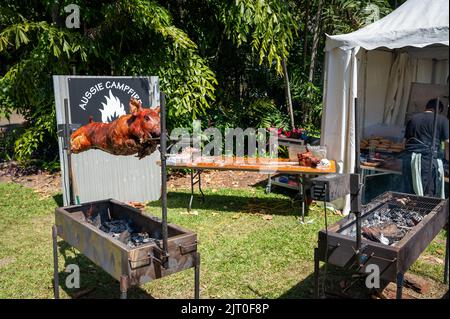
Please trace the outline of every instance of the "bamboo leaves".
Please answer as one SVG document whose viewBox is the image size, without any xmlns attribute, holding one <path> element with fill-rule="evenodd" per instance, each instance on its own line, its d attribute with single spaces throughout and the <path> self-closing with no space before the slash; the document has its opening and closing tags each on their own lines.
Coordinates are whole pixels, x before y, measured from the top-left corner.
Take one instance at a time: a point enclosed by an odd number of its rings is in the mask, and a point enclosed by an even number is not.
<svg viewBox="0 0 450 319">
<path fill-rule="evenodd" d="M 289 49 L 292 47 L 294 34 L 296 34 L 298 27 L 291 14 L 288 2 L 280 0 L 257 1 L 247 0 L 235 0 L 230 4 L 221 7 L 221 18 L 225 25 L 228 37 L 234 41 L 239 47 L 250 40 L 253 50 L 259 57 L 259 63 L 261 64 L 266 60 L 269 66 L 274 66 L 278 74 L 282 74 L 282 59 L 289 55 Z"/>
</svg>

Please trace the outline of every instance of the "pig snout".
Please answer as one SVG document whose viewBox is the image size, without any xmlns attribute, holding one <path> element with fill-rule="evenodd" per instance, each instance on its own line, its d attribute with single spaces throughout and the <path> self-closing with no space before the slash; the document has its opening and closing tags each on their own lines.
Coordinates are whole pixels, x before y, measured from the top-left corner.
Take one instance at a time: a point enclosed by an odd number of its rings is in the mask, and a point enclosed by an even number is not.
<svg viewBox="0 0 450 319">
<path fill-rule="evenodd" d="M 157 127 L 154 128 L 153 131 L 150 132 L 150 134 L 154 137 L 160 137 L 161 133 L 160 126 L 158 123 Z"/>
<path fill-rule="evenodd" d="M 144 125 L 144 131 L 148 133 L 146 134 L 151 137 L 160 137 L 161 133 L 160 122 L 160 117 L 158 116 L 154 116 L 150 118 L 150 120 L 145 122 Z"/>
</svg>

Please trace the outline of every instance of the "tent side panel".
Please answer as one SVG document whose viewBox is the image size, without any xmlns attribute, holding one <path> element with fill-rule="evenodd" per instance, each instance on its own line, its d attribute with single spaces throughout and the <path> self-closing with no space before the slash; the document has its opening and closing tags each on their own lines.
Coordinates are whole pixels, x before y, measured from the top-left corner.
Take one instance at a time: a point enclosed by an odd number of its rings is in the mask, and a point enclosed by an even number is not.
<svg viewBox="0 0 450 319">
<path fill-rule="evenodd" d="M 392 53 L 388 51 L 375 50 L 373 51 L 368 51 L 367 56 L 367 66 L 366 73 L 367 71 L 366 98 L 365 109 L 364 128 L 376 124 L 382 123 L 383 119 L 384 107 L 387 89 L 389 84 L 387 80 L 389 77 L 390 68 L 392 63 Z"/>
</svg>

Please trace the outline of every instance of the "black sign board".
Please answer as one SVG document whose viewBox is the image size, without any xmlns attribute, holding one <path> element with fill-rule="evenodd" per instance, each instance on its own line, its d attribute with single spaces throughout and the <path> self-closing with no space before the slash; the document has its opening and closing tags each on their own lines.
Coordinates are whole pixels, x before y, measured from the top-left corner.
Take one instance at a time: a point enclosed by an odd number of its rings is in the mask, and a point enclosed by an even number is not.
<svg viewBox="0 0 450 319">
<path fill-rule="evenodd" d="M 83 125 L 89 123 L 89 117 L 92 116 L 94 121 L 99 122 L 110 122 L 122 115 L 129 113 L 129 101 L 132 96 L 141 101 L 144 107 L 150 107 L 151 85 L 149 77 L 76 77 L 68 79 L 68 83 L 71 121 L 74 124 L 79 124 Z"/>
</svg>

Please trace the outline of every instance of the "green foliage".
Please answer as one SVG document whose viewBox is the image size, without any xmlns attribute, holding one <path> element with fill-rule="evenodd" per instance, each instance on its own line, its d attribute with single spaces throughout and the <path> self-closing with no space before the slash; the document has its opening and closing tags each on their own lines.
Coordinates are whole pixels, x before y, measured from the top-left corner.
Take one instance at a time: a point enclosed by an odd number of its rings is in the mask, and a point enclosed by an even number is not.
<svg viewBox="0 0 450 319">
<path fill-rule="evenodd" d="M 321 88 L 312 83 L 307 80 L 307 76 L 298 71 L 293 73 L 290 80 L 291 88 L 291 93 L 293 102 L 299 105 L 307 104 L 308 116 L 309 120 L 307 123 L 303 123 L 302 127 L 307 129 L 309 131 L 316 131 L 320 129 L 320 125 L 322 113 L 322 93 Z M 298 114 L 301 112 L 301 108 L 296 108 L 297 112 L 297 116 L 303 118 L 306 114 Z"/>
<path fill-rule="evenodd" d="M 351 32 L 363 26 L 368 22 L 373 22 L 370 17 L 374 10 L 377 10 L 380 18 L 386 15 L 392 11 L 391 6 L 387 0 L 335 0 L 324 6 L 323 13 L 323 23 L 326 31 L 330 31 L 330 34 L 339 34 Z"/>
<path fill-rule="evenodd" d="M 14 156 L 17 160 L 23 163 L 29 162 L 35 153 L 45 157 L 51 149 L 54 153 L 56 142 L 56 127 L 51 78 L 52 73 L 68 73 L 68 59 L 77 56 L 82 62 L 86 60 L 87 52 L 79 35 L 56 27 L 44 21 L 38 22 L 30 22 L 22 18 L 20 22 L 4 29 L 0 34 L 0 54 L 8 50 L 19 51 L 24 55 L 0 79 L 0 111 L 7 118 L 14 109 L 25 117 L 27 124 L 15 141 Z M 52 160 L 56 154 L 49 154 Z"/>
<path fill-rule="evenodd" d="M 0 161 L 5 160 L 5 161 L 9 161 L 13 159 L 14 155 L 14 147 L 15 141 L 18 137 L 19 136 L 17 130 L 11 130 L 13 131 L 1 132 L 0 133 Z"/>
<path fill-rule="evenodd" d="M 134 0 L 132 1 L 125 1 L 121 3 L 128 14 L 133 17 L 133 21 L 143 33 L 150 29 L 164 39 L 164 45 L 162 49 L 165 54 L 153 61 L 146 59 L 141 55 L 135 56 L 146 60 L 146 65 L 141 65 L 140 72 L 134 74 L 144 74 L 148 72 L 159 75 L 161 80 L 161 88 L 167 95 L 169 114 L 172 118 L 186 116 L 196 118 L 200 115 L 205 113 L 215 98 L 214 92 L 217 81 L 214 74 L 205 61 L 197 52 L 197 45 L 190 39 L 186 33 L 174 26 L 169 12 L 154 1 Z M 122 72 L 126 74 L 127 68 Z"/>
<path fill-rule="evenodd" d="M 0 37 L 0 56 L 4 57 L 9 66 L 1 69 L 0 86 L 0 115 L 8 118 L 12 111 L 16 111 L 23 115 L 27 121 L 27 126 L 15 143 L 15 157 L 21 161 L 28 161 L 39 148 L 44 148 L 49 143 L 56 143 L 52 80 L 52 74 L 71 74 L 71 66 L 76 66 L 78 72 L 85 72 L 91 74 L 109 74 L 113 69 L 117 75 L 140 75 L 155 74 L 160 76 L 162 89 L 167 95 L 170 119 L 176 124 L 176 118 L 184 116 L 195 118 L 211 107 L 217 82 L 215 76 L 204 59 L 198 53 L 196 45 L 185 32 L 175 26 L 169 12 L 155 1 L 135 0 L 131 1 L 105 1 L 98 6 L 87 1 L 76 1 L 82 8 L 82 18 L 85 25 L 84 31 L 67 29 L 47 13 L 56 10 L 57 15 L 65 17 L 63 6 L 71 2 L 57 3 L 50 1 L 44 1 L 45 8 L 34 7 L 31 11 L 41 14 L 25 14 L 17 19 L 11 18 L 13 13 L 22 13 L 29 9 L 8 1 L 1 7 L 10 19 L 2 18 Z M 121 30 L 127 30 L 126 34 Z"/>
<path fill-rule="evenodd" d="M 266 98 L 261 98 L 253 101 L 245 110 L 245 114 L 244 116 L 248 117 L 249 121 L 254 121 L 253 127 L 269 128 L 272 127 L 287 129 L 289 126 L 289 120 L 287 114 L 279 109 L 277 107 L 273 101 Z"/>
<path fill-rule="evenodd" d="M 288 0 L 192 0 L 188 1 L 170 0 L 105 0 L 101 1 L 79 0 L 44 0 L 32 1 L 2 0 L 0 11 L 0 117 L 8 117 L 14 110 L 23 115 L 27 121 L 25 128 L 17 132 L 14 156 L 24 162 L 39 155 L 51 163 L 57 155 L 53 98 L 52 74 L 71 74 L 75 68 L 76 74 L 121 75 L 159 75 L 161 88 L 167 95 L 169 129 L 179 126 L 191 127 L 192 119 L 201 119 L 205 125 L 213 125 L 221 129 L 228 127 L 289 127 L 281 60 L 286 59 L 290 78 L 296 126 L 317 130 L 320 126 L 321 111 L 324 33 L 333 34 L 352 31 L 364 25 L 369 13 L 366 9 L 368 5 L 378 5 L 381 17 L 390 12 L 393 5 L 386 0 L 343 0 L 323 1 L 323 10 L 319 21 L 315 21 L 319 0 L 298 1 Z M 64 7 L 73 2 L 81 7 L 81 29 L 67 29 L 64 25 L 66 14 Z M 319 23 L 319 45 L 316 52 L 312 52 L 313 29 Z M 306 75 L 313 55 L 316 62 L 311 82 Z"/>
<path fill-rule="evenodd" d="M 251 43 L 252 50 L 258 54 L 260 64 L 266 59 L 270 67 L 275 61 L 275 69 L 280 75 L 282 72 L 281 60 L 289 55 L 289 51 L 292 45 L 297 26 L 290 12 L 289 2 L 280 0 L 259 1 L 247 0 L 234 0 L 229 5 L 223 7 L 221 13 L 221 19 L 225 24 L 225 29 L 229 37 L 239 46 L 247 43 Z"/>
</svg>

